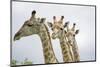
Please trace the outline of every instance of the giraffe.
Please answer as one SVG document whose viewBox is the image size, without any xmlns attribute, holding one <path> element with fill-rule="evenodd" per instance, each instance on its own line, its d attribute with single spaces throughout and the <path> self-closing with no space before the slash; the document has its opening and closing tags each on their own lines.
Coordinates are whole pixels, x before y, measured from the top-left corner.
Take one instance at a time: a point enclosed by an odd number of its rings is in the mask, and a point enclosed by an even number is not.
<svg viewBox="0 0 100 67">
<path fill-rule="evenodd" d="M 14 37 L 14 41 L 19 40 L 20 40 L 20 38 L 32 35 L 37 34 L 40 38 L 42 43 L 43 51 L 44 59 L 46 64 L 53 63 L 58 63 L 58 61 L 54 53 L 51 41 L 49 32 L 47 27 L 44 22 L 45 22 L 46 18 L 38 18 L 34 17 L 36 16 L 36 12 L 34 9 L 32 12 L 32 15 L 30 19 L 26 21 L 25 22 L 18 32 L 16 33 Z"/>
<path fill-rule="evenodd" d="M 72 47 L 72 49 L 74 57 L 74 61 L 76 62 L 80 61 L 80 56 L 79 55 L 77 43 L 75 37 L 79 32 L 79 30 L 75 30 L 76 23 L 73 23 L 73 26 L 70 30 L 69 26 L 69 22 L 67 22 L 66 21 L 65 26 L 67 29 L 66 28 L 67 32 L 66 30 L 66 36 L 68 40 L 68 45 L 69 43 Z"/>
<path fill-rule="evenodd" d="M 52 33 L 51 37 L 54 39 L 58 38 L 59 39 L 62 52 L 63 58 L 63 62 L 72 62 L 72 59 L 70 53 L 69 47 L 67 43 L 65 32 L 66 31 L 62 28 L 64 28 L 63 23 L 64 16 L 61 16 L 61 19 L 58 21 L 57 21 L 55 16 L 53 16 L 53 24 L 50 22 L 48 22 L 48 25 L 51 29 L 53 33 Z"/>
</svg>

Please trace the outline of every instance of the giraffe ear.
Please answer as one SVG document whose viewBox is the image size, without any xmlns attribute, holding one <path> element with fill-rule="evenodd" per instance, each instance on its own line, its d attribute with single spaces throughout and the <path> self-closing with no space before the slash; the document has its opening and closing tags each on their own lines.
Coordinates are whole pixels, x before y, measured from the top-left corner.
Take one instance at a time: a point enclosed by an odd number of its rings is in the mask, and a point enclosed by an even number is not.
<svg viewBox="0 0 100 67">
<path fill-rule="evenodd" d="M 65 21 L 64 28 L 67 27 L 68 23 L 69 25 L 69 21 L 67 21 L 66 23 Z"/>
<path fill-rule="evenodd" d="M 47 18 L 41 18 L 40 23 L 44 23 L 46 19 Z"/>
<path fill-rule="evenodd" d="M 64 28 L 67 26 L 65 23 Z"/>
<path fill-rule="evenodd" d="M 51 27 L 54 25 L 50 22 L 47 22 L 48 26 Z"/>
<path fill-rule="evenodd" d="M 79 32 L 79 30 L 77 30 L 76 29 L 75 34 L 78 34 Z"/>
</svg>

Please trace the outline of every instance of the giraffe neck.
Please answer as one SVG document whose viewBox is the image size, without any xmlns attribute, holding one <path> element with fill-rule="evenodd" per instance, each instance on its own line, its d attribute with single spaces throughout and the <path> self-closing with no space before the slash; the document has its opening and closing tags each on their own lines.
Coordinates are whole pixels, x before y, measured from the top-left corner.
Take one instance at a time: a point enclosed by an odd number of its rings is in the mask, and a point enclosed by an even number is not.
<svg viewBox="0 0 100 67">
<path fill-rule="evenodd" d="M 59 38 L 60 42 L 61 50 L 62 50 L 63 60 L 65 62 L 72 62 L 72 58 L 71 58 L 69 46 L 67 45 L 67 41 L 65 37 L 64 31 L 63 30 L 61 37 Z"/>
<path fill-rule="evenodd" d="M 50 36 L 47 28 L 44 24 L 45 28 L 45 30 L 41 31 L 39 34 L 40 37 L 42 42 L 43 52 L 44 53 L 45 63 L 57 63 L 58 62 L 54 53 L 53 48 L 52 46 Z"/>
<path fill-rule="evenodd" d="M 80 56 L 79 55 L 77 43 L 75 38 L 74 37 L 74 41 L 72 47 L 72 48 L 74 55 L 74 60 L 77 61 L 75 62 L 80 61 Z"/>
</svg>

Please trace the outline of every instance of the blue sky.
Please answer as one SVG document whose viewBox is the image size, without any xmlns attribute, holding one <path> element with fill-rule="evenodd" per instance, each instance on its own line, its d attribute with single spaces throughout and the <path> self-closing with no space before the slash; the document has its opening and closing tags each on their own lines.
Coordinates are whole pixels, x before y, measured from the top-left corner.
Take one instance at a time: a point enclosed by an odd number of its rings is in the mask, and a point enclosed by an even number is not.
<svg viewBox="0 0 100 67">
<path fill-rule="evenodd" d="M 95 60 L 95 9 L 94 7 L 84 6 L 65 5 L 48 4 L 36 3 L 17 2 L 13 2 L 12 5 L 12 35 L 14 38 L 15 33 L 20 29 L 24 22 L 26 20 L 30 18 L 31 14 L 32 11 L 35 10 L 37 11 L 37 17 L 45 17 L 46 19 L 46 21 L 52 21 L 52 18 L 54 15 L 57 16 L 57 20 L 58 18 L 59 20 L 60 16 L 64 15 L 65 17 L 64 22 L 66 21 L 70 21 L 70 26 L 71 24 L 70 28 L 74 22 L 77 24 L 76 28 L 79 29 L 79 33 L 80 34 L 76 35 L 76 39 L 78 44 L 80 56 L 81 61 Z M 20 40 L 14 42 L 13 40 L 12 43 L 12 57 L 17 60 L 21 62 L 22 61 L 26 58 L 27 58 L 32 61 L 33 61 L 34 64 L 43 64 L 44 62 L 43 53 L 42 51 L 43 47 L 42 49 L 42 44 L 38 35 L 32 35 L 30 36 L 21 38 Z M 58 61 L 63 62 L 61 52 L 59 41 L 59 39 L 55 39 L 54 41 L 52 38 L 52 43 L 54 51 L 58 60 Z M 50 28 L 49 31 L 51 32 Z"/>
</svg>

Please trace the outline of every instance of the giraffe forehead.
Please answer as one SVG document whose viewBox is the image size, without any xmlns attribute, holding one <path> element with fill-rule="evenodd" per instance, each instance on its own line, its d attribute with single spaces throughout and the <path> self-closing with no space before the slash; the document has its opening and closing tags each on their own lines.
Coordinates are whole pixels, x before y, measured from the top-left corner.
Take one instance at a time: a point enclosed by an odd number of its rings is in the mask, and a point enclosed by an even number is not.
<svg viewBox="0 0 100 67">
<path fill-rule="evenodd" d="M 75 34 L 75 32 L 71 30 L 67 31 L 67 34 Z"/>
<path fill-rule="evenodd" d="M 53 25 L 53 27 L 61 27 L 62 29 L 63 25 L 63 24 L 59 22 L 55 22 Z"/>
<path fill-rule="evenodd" d="M 54 23 L 53 26 L 53 28 L 59 27 L 59 24 L 58 23 Z"/>
</svg>

